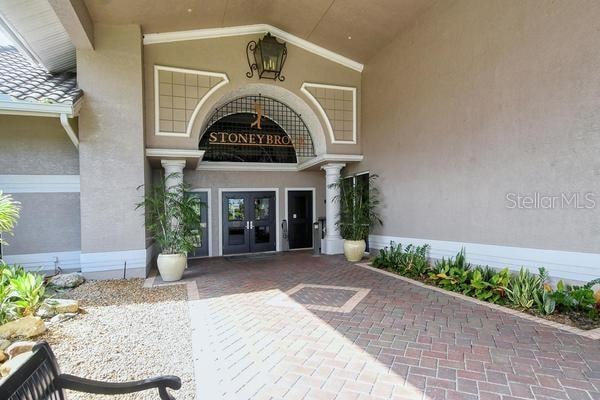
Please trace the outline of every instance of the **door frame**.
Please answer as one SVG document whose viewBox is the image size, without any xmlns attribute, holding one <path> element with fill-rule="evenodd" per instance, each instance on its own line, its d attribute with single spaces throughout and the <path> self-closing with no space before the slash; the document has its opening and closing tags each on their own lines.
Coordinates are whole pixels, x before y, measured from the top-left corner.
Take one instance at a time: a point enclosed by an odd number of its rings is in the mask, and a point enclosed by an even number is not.
<svg viewBox="0 0 600 400">
<path fill-rule="evenodd" d="M 212 210 L 211 198 L 212 188 L 195 188 L 190 190 L 190 192 L 207 192 L 207 229 L 208 251 L 208 256 L 193 257 L 196 258 L 201 258 L 212 257 L 213 252 L 212 251 Z"/>
<path fill-rule="evenodd" d="M 223 216 L 222 217 L 223 209 L 223 192 L 275 192 L 276 216 L 275 214 L 276 224 L 276 238 L 275 236 L 276 251 L 281 251 L 280 231 L 279 206 L 279 188 L 219 188 L 218 191 L 219 225 L 218 223 L 219 240 L 218 255 L 223 256 Z"/>
<path fill-rule="evenodd" d="M 289 187 L 291 188 L 286 187 L 285 190 L 285 219 L 288 220 L 288 228 L 289 230 L 288 209 L 288 191 L 312 191 L 312 201 L 313 219 L 312 223 L 317 222 L 316 201 L 316 187 Z M 314 237 L 313 239 L 313 246 L 304 248 L 292 249 L 287 249 L 290 251 L 295 251 L 313 249 L 314 247 Z"/>
</svg>

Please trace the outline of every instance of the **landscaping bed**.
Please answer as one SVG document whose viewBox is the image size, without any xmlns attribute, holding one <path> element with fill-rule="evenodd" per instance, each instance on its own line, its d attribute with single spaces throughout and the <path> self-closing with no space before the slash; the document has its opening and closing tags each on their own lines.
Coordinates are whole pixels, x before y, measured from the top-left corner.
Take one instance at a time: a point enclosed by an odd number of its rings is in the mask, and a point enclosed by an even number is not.
<svg viewBox="0 0 600 400">
<path fill-rule="evenodd" d="M 195 399 L 190 320 L 185 286 L 177 285 L 154 288 L 143 288 L 144 279 L 84 282 L 83 276 L 78 273 L 59 275 L 49 280 L 38 274 L 25 271 L 21 266 L 9 266 L 0 262 L 0 293 L 2 297 L 0 304 L 0 383 L 19 368 L 20 363 L 31 356 L 31 347 L 39 340 L 47 341 L 54 351 L 62 372 L 100 381 L 126 381 L 139 380 L 161 375 L 176 375 L 182 379 L 182 388 L 174 394 L 177 399 Z M 131 394 L 113 397 L 75 392 L 68 393 L 71 399 L 111 398 L 132 399 L 156 399 L 158 394 L 155 389 Z"/>
<path fill-rule="evenodd" d="M 159 375 L 176 375 L 182 379 L 182 389 L 172 392 L 176 399 L 195 399 L 190 320 L 187 306 L 185 286 L 179 285 L 157 288 L 143 288 L 143 279 L 128 280 L 96 281 L 87 282 L 75 289 L 62 293 L 60 297 L 78 299 L 83 311 L 80 315 L 53 328 L 37 339 L 45 340 L 50 343 L 58 359 L 62 372 L 105 381 L 116 381 L 137 380 Z M 113 397 L 69 392 L 69 399 L 157 399 L 156 389 L 143 392 Z"/>
<path fill-rule="evenodd" d="M 424 284 L 441 288 L 448 291 L 455 292 L 487 302 L 500 305 L 551 321 L 584 330 L 600 328 L 600 291 L 593 292 L 600 280 L 594 280 L 583 286 L 570 286 L 561 281 L 554 286 L 550 285 L 550 279 L 544 268 L 540 268 L 539 273 L 535 274 L 523 268 L 517 273 L 512 273 L 506 268 L 501 270 L 488 267 L 474 266 L 468 263 L 463 249 L 453 258 L 440 260 L 431 265 L 427 255 L 430 246 L 406 246 L 390 244 L 371 260 L 373 267 L 418 281 Z"/>
</svg>

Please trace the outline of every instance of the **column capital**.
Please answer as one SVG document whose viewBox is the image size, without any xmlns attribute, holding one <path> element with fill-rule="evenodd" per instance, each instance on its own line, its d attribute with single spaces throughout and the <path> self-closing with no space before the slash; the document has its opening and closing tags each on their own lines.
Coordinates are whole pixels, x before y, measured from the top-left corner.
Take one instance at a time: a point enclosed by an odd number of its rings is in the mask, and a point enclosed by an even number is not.
<svg viewBox="0 0 600 400">
<path fill-rule="evenodd" d="M 166 160 L 161 160 L 161 165 L 165 168 L 169 167 L 174 168 L 179 168 L 182 172 L 186 165 L 186 160 L 172 160 L 164 159 Z"/>
<path fill-rule="evenodd" d="M 344 163 L 329 163 L 322 166 L 321 165 L 321 169 L 326 171 L 326 174 L 335 174 L 339 175 L 342 168 L 343 168 L 347 165 Z"/>
</svg>

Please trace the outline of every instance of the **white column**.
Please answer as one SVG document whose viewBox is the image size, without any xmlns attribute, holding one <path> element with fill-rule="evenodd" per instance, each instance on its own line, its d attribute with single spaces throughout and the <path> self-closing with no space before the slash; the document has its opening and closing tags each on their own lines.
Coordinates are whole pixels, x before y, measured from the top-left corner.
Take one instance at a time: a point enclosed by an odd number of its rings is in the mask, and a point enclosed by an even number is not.
<svg viewBox="0 0 600 400">
<path fill-rule="evenodd" d="M 343 241 L 341 237 L 339 227 L 336 223 L 338 221 L 340 212 L 340 205 L 338 197 L 340 192 L 339 187 L 332 187 L 331 185 L 338 182 L 341 174 L 341 169 L 346 165 L 343 163 L 330 163 L 321 167 L 326 172 L 326 235 L 322 242 L 322 250 L 324 254 L 343 254 Z"/>
<path fill-rule="evenodd" d="M 161 160 L 161 164 L 165 171 L 165 184 L 168 190 L 169 189 L 183 183 L 183 170 L 186 164 L 186 160 Z"/>
</svg>

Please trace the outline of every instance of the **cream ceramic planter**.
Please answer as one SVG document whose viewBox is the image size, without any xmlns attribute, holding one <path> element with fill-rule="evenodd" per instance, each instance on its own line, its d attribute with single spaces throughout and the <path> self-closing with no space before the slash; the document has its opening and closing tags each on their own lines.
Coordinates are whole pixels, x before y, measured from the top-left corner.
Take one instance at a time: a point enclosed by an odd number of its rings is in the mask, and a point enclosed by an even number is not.
<svg viewBox="0 0 600 400">
<path fill-rule="evenodd" d="M 356 241 L 352 240 L 344 240 L 344 254 L 347 260 L 351 262 L 358 262 L 363 258 L 366 247 L 366 242 L 363 240 Z"/>
<path fill-rule="evenodd" d="M 158 269 L 162 279 L 167 282 L 180 280 L 182 277 L 185 269 L 187 265 L 187 256 L 183 254 L 162 254 L 162 253 L 158 255 L 157 262 Z"/>
</svg>

